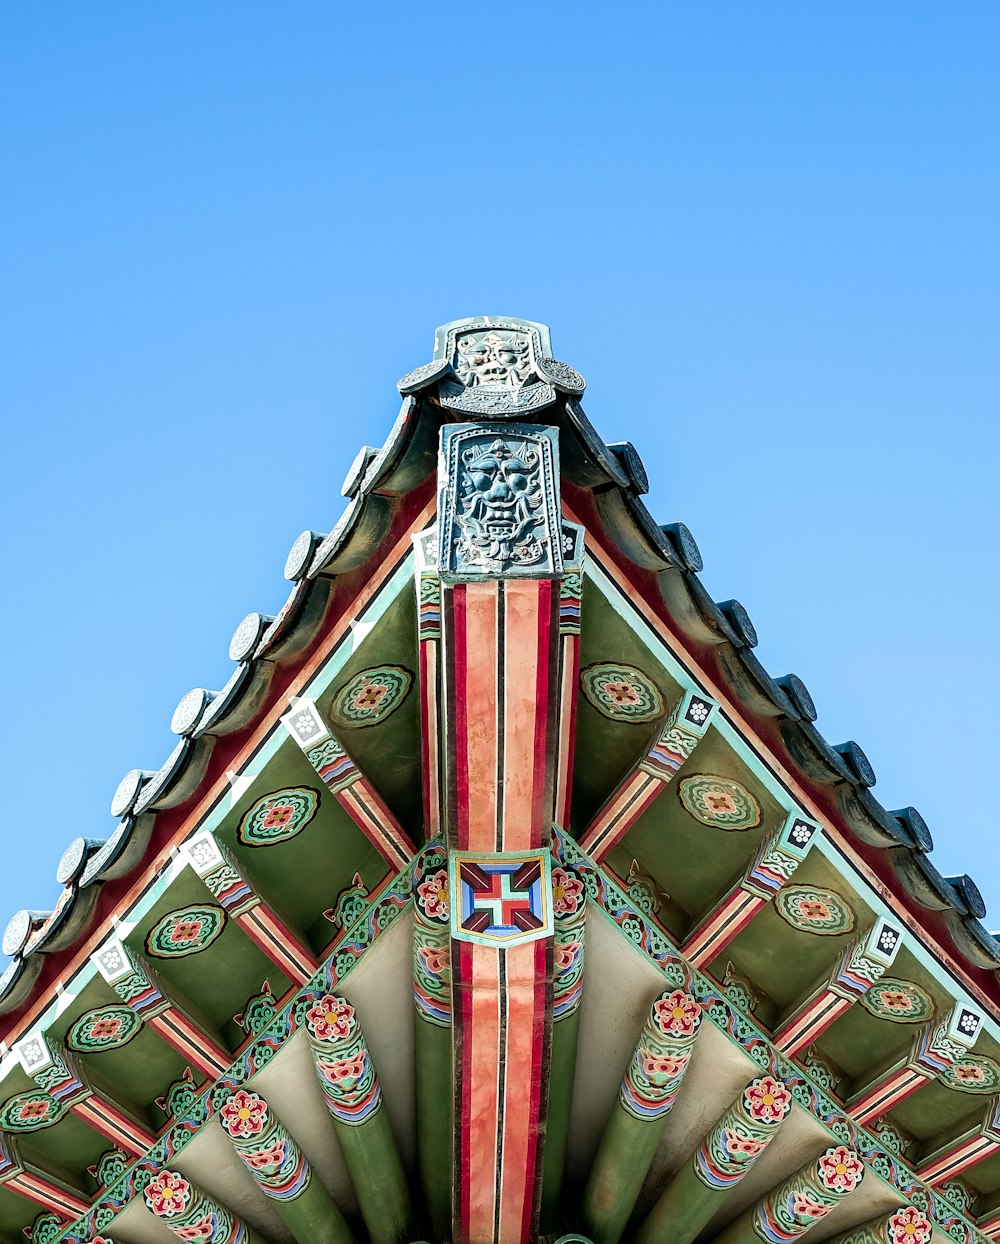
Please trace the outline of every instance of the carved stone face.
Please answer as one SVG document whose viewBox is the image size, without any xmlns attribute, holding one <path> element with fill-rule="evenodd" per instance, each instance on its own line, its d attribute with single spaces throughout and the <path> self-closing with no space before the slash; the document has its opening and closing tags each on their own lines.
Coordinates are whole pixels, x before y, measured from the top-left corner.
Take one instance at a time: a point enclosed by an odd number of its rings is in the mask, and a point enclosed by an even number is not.
<svg viewBox="0 0 1000 1244">
<path fill-rule="evenodd" d="M 527 335 L 513 330 L 490 329 L 467 333 L 457 338 L 455 367 L 458 375 L 465 387 L 485 385 L 519 388 L 528 380 L 532 373 L 530 341 Z"/>
</svg>

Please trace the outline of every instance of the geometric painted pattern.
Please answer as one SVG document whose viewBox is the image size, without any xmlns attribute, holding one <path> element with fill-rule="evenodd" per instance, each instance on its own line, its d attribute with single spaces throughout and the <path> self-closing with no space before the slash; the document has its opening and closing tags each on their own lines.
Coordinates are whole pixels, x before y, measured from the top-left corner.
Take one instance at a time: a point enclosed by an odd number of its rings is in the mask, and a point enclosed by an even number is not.
<svg viewBox="0 0 1000 1244">
<path fill-rule="evenodd" d="M 875 1017 L 899 1023 L 921 1023 L 931 1019 L 935 1010 L 933 1000 L 921 987 L 911 982 L 892 977 L 883 977 L 859 997 L 860 1004 Z"/>
<path fill-rule="evenodd" d="M 457 939 L 510 947 L 552 934 L 553 924 L 550 858 L 547 851 L 532 852 L 464 855 L 453 853 L 450 860 L 451 888 L 452 936 Z"/>
<path fill-rule="evenodd" d="M 0 1127 L 6 1132 L 34 1132 L 56 1124 L 68 1108 L 46 1092 L 38 1090 L 20 1094 L 10 1098 L 0 1109 Z"/>
<path fill-rule="evenodd" d="M 960 1058 L 939 1073 L 938 1078 L 947 1087 L 969 1094 L 994 1094 L 1000 1091 L 1000 1065 L 994 1060 L 985 1056 L 975 1056 L 970 1054 Z"/>
<path fill-rule="evenodd" d="M 160 919 L 147 935 L 145 944 L 147 952 L 154 957 L 165 958 L 177 958 L 201 952 L 216 940 L 223 930 L 226 918 L 221 907 L 206 904 L 189 906 L 169 913 Z"/>
<path fill-rule="evenodd" d="M 582 691 L 589 703 L 609 719 L 644 724 L 663 715 L 664 709 L 663 695 L 654 681 L 636 667 L 624 664 L 603 662 L 592 664 L 581 671 L 580 680 Z"/>
<path fill-rule="evenodd" d="M 340 725 L 352 727 L 363 727 L 375 725 L 384 720 L 403 704 L 413 683 L 413 673 L 400 666 L 386 665 L 371 668 L 361 672 L 337 692 L 331 709 L 332 715 Z"/>
<path fill-rule="evenodd" d="M 285 841 L 300 833 L 314 817 L 319 803 L 319 792 L 310 787 L 294 787 L 276 791 L 259 799 L 245 814 L 238 825 L 237 836 L 240 843 L 250 847 L 264 847 Z"/>
<path fill-rule="evenodd" d="M 130 1041 L 141 1029 L 143 1021 L 131 1008 L 124 1006 L 108 1006 L 87 1012 L 75 1022 L 66 1034 L 66 1045 L 70 1050 L 89 1053 L 118 1048 Z"/>
<path fill-rule="evenodd" d="M 778 915 L 795 929 L 822 936 L 836 936 L 852 931 L 856 923 L 855 914 L 847 902 L 834 891 L 816 886 L 800 885 L 786 885 L 775 895 L 774 904 Z"/>
<path fill-rule="evenodd" d="M 701 774 L 682 779 L 679 785 L 678 792 L 681 803 L 694 819 L 704 825 L 730 832 L 746 831 L 759 825 L 761 820 L 761 807 L 753 794 L 740 784 L 729 779 L 707 774 Z"/>
</svg>

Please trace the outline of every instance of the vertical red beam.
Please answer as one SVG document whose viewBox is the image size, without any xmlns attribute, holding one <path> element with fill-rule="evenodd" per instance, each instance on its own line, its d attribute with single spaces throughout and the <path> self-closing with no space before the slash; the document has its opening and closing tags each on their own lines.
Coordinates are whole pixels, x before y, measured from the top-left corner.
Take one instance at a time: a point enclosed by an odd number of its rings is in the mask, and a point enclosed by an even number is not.
<svg viewBox="0 0 1000 1244">
<path fill-rule="evenodd" d="M 442 598 L 445 729 L 445 816 L 449 850 L 498 857 L 549 850 L 554 805 L 560 689 L 558 580 L 508 580 L 445 585 Z M 537 1235 L 548 1060 L 552 1025 L 551 935 L 505 947 L 456 938 L 452 942 L 456 1101 L 454 1239 L 469 1244 L 519 1244 Z M 453 933 L 460 914 L 452 911 Z"/>
</svg>

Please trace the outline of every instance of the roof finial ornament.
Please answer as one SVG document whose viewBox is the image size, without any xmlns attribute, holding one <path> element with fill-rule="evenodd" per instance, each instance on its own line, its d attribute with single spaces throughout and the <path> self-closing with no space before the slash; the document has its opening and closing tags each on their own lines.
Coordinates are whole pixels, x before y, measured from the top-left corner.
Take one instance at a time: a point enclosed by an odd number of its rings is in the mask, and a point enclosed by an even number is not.
<svg viewBox="0 0 1000 1244">
<path fill-rule="evenodd" d="M 512 317 L 482 316 L 453 321 L 436 329 L 434 360 L 403 377 L 397 387 L 404 396 L 436 385 L 438 399 L 446 408 L 475 417 L 508 419 L 544 409 L 554 403 L 558 391 L 576 397 L 585 389 L 585 380 L 573 368 L 552 358 L 549 330 L 545 325 Z"/>
</svg>

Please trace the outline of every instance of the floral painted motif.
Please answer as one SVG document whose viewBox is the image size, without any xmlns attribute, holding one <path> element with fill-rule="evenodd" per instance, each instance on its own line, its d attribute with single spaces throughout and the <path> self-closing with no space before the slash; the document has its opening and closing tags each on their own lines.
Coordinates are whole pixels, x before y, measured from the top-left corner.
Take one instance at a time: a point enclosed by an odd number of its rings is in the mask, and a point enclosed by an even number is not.
<svg viewBox="0 0 1000 1244">
<path fill-rule="evenodd" d="M 824 1187 L 831 1190 L 843 1192 L 853 1191 L 859 1184 L 863 1176 L 863 1165 L 855 1152 L 843 1145 L 839 1145 L 826 1151 L 818 1160 L 818 1171 Z"/>
<path fill-rule="evenodd" d="M 192 1195 L 190 1184 L 178 1173 L 163 1169 L 147 1186 L 144 1192 L 144 1196 L 149 1209 L 159 1218 L 172 1218 L 183 1212 L 190 1203 Z"/>
<path fill-rule="evenodd" d="M 399 708 L 408 696 L 413 680 L 413 674 L 402 666 L 386 665 L 363 670 L 335 693 L 331 713 L 338 724 L 348 727 L 364 727 L 378 725 Z"/>
<path fill-rule="evenodd" d="M 553 896 L 553 910 L 556 917 L 574 914 L 585 900 L 583 881 L 562 867 L 555 866 L 551 873 Z"/>
<path fill-rule="evenodd" d="M 787 884 L 776 893 L 774 904 L 776 912 L 786 923 L 799 930 L 822 936 L 837 936 L 852 931 L 856 924 L 855 914 L 845 899 L 834 891 L 814 886 Z"/>
<path fill-rule="evenodd" d="M 441 869 L 418 884 L 416 888 L 417 899 L 425 915 L 431 919 L 438 920 L 446 919 L 449 914 L 448 879 L 447 870 Z"/>
<path fill-rule="evenodd" d="M 744 1092 L 744 1104 L 750 1118 L 756 1122 L 779 1122 L 786 1116 L 793 1096 L 785 1085 L 770 1076 L 765 1076 L 751 1083 Z"/>
<path fill-rule="evenodd" d="M 89 1053 L 117 1048 L 124 1045 L 138 1033 L 142 1026 L 142 1019 L 127 1006 L 109 1006 L 85 1013 L 70 1028 L 66 1036 L 66 1044 L 70 1050 Z"/>
<path fill-rule="evenodd" d="M 356 1025 L 354 1008 L 344 1000 L 333 995 L 326 995 L 307 1011 L 305 1016 L 310 1032 L 320 1040 L 345 1039 L 354 1031 Z"/>
<path fill-rule="evenodd" d="M 958 1059 L 939 1073 L 939 1080 L 949 1088 L 972 1094 L 992 1094 L 1000 1090 L 1000 1064 L 988 1057 L 969 1054 Z"/>
<path fill-rule="evenodd" d="M 241 1089 L 228 1101 L 222 1106 L 219 1112 L 221 1123 L 231 1137 L 250 1137 L 259 1135 L 264 1129 L 268 1118 L 268 1108 L 263 1099 L 256 1094 Z"/>
<path fill-rule="evenodd" d="M 887 1233 L 890 1244 L 928 1244 L 933 1228 L 927 1217 L 912 1205 L 895 1212 L 888 1218 Z"/>
<path fill-rule="evenodd" d="M 226 919 L 225 914 L 221 907 L 207 904 L 203 906 L 192 906 L 169 913 L 160 919 L 147 935 L 145 943 L 147 952 L 154 957 L 165 958 L 176 958 L 198 953 L 213 943 L 222 933 Z"/>
<path fill-rule="evenodd" d="M 760 825 L 762 814 L 760 804 L 754 795 L 741 784 L 730 779 L 708 774 L 698 774 L 681 779 L 678 785 L 678 796 L 683 807 L 696 820 L 703 825 L 729 832 L 743 832 Z"/>
<path fill-rule="evenodd" d="M 650 677 L 634 666 L 614 663 L 595 663 L 582 670 L 580 677 L 582 691 L 588 702 L 606 717 L 615 720 L 638 723 L 650 722 L 664 714 L 664 700 L 660 689 Z"/>
<path fill-rule="evenodd" d="M 653 1014 L 658 1028 L 664 1035 L 681 1036 L 693 1036 L 700 1022 L 701 1007 L 691 996 L 680 990 L 664 995 L 653 1003 Z"/>
<path fill-rule="evenodd" d="M 36 1090 L 11 1097 L 0 1109 L 0 1127 L 7 1132 L 34 1132 L 54 1125 L 65 1113 L 66 1107 L 44 1091 Z"/>
<path fill-rule="evenodd" d="M 876 1017 L 898 1023 L 924 1023 L 934 1015 L 934 1004 L 928 993 L 915 983 L 892 977 L 883 977 L 869 988 L 859 999 L 863 1007 Z"/>
<path fill-rule="evenodd" d="M 301 833 L 313 819 L 319 807 L 320 796 L 318 791 L 310 787 L 292 787 L 275 791 L 257 800 L 242 817 L 237 830 L 237 838 L 241 844 L 251 847 L 264 847 L 284 842 Z"/>
</svg>

